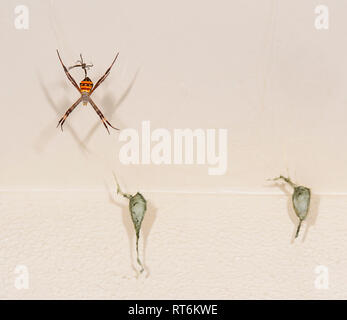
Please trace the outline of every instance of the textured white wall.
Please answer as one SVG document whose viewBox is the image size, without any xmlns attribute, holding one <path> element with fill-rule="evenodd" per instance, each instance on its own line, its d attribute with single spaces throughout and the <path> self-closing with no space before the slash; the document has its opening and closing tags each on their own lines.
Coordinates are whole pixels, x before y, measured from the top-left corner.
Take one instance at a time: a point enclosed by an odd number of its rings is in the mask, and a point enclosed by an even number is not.
<svg viewBox="0 0 347 320">
<path fill-rule="evenodd" d="M 287 200 L 286 196 L 206 195 L 146 194 L 152 204 L 144 221 L 140 250 L 146 269 L 143 275 L 136 279 L 135 241 L 125 201 L 111 202 L 107 192 L 13 192 L 1 194 L 1 210 L 2 214 L 0 251 L 1 257 L 0 271 L 2 284 L 0 294 L 2 298 L 150 298 L 206 298 L 234 299 L 245 298 L 275 298 L 314 299 L 327 298 L 346 299 L 346 249 L 342 239 L 347 221 L 345 210 L 347 202 L 345 197 L 320 197 L 319 202 L 319 215 L 314 224 L 311 218 L 302 230 L 302 237 L 292 243 L 295 227 L 287 213 Z M 14 286 L 16 265 L 26 265 L 29 272 L 29 290 L 17 290 Z M 329 271 L 329 290 L 316 289 L 314 284 L 318 275 L 314 272 L 318 265 L 325 265 Z M 312 213 L 318 207 L 315 199 Z"/>
<path fill-rule="evenodd" d="M 2 1 L 0 5 L 1 49 L 0 69 L 4 87 L 0 92 L 2 115 L 0 121 L 0 298 L 339 298 L 347 298 L 345 285 L 347 279 L 346 240 L 347 181 L 345 135 L 347 71 L 346 56 L 346 4 L 340 1 L 325 0 L 330 12 L 330 30 L 318 31 L 314 27 L 316 1 L 243 0 L 221 1 L 34 1 L 24 3 L 29 9 L 29 30 L 14 29 L 16 1 Z M 228 170 L 224 176 L 208 176 L 207 165 L 122 165 L 117 156 L 122 145 L 117 131 L 108 136 L 91 107 L 77 108 L 66 121 L 64 134 L 54 127 L 62 115 L 79 95 L 66 78 L 56 56 L 57 47 L 66 65 L 74 64 L 80 52 L 95 65 L 88 74 L 95 81 L 106 70 L 118 50 L 121 54 L 109 77 L 95 93 L 95 101 L 113 124 L 121 128 L 141 128 L 141 121 L 150 120 L 152 128 L 228 129 Z M 116 172 L 126 192 L 141 191 L 151 202 L 144 222 L 140 253 L 144 251 L 145 273 L 136 279 L 133 230 L 124 199 L 115 198 L 112 171 Z M 313 200 L 309 219 L 297 241 L 293 241 L 296 220 L 290 207 L 289 196 L 284 189 L 273 186 L 266 179 L 289 172 L 294 181 L 312 188 Z M 27 266 L 29 273 L 29 289 L 19 291 L 14 285 L 17 265 Z M 321 264 L 329 269 L 329 289 L 315 289 L 316 269 Z M 84 76 L 79 69 L 71 72 L 78 82 Z"/>
</svg>

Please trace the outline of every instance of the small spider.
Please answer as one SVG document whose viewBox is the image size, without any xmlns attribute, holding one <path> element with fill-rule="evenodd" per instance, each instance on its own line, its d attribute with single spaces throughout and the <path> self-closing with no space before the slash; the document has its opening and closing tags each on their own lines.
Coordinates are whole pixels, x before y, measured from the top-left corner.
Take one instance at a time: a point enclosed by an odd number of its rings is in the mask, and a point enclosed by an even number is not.
<svg viewBox="0 0 347 320">
<path fill-rule="evenodd" d="M 107 124 L 111 127 L 116 130 L 120 129 L 113 127 L 110 123 L 104 116 L 91 98 L 91 95 L 95 90 L 106 78 L 109 74 L 111 69 L 117 58 L 119 53 L 118 52 L 111 65 L 106 71 L 104 75 L 96 82 L 95 86 L 93 86 L 93 83 L 87 75 L 87 70 L 94 65 L 88 65 L 83 62 L 82 56 L 80 54 L 81 60 L 77 61 L 77 64 L 69 68 L 69 70 L 76 67 L 80 67 L 84 70 L 85 74 L 85 78 L 80 82 L 80 88 L 77 84 L 63 63 L 58 50 L 57 51 L 58 56 L 63 68 L 65 73 L 67 77 L 73 85 L 79 92 L 81 96 L 66 112 L 59 122 L 57 126 L 61 125 L 61 129 L 63 132 L 63 125 L 66 119 L 70 114 L 77 106 L 81 101 L 85 107 L 89 101 L 95 111 L 99 116 L 109 134 L 110 134 Z"/>
<path fill-rule="evenodd" d="M 85 77 L 87 77 L 87 70 L 89 70 L 92 66 L 93 68 L 93 64 L 88 65 L 85 63 L 84 62 L 81 53 L 80 56 L 81 60 L 77 60 L 75 65 L 72 66 L 67 69 L 70 70 L 76 67 L 80 67 L 84 70 L 85 74 Z"/>
</svg>

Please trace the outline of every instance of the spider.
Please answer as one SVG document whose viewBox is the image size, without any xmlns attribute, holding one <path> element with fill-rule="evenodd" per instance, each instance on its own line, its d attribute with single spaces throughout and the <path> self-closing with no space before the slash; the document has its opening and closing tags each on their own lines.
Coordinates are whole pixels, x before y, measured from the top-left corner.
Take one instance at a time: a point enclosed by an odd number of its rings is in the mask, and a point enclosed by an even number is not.
<svg viewBox="0 0 347 320">
<path fill-rule="evenodd" d="M 80 54 L 81 60 L 76 62 L 79 63 L 69 68 L 69 70 L 76 67 L 80 67 L 84 70 L 85 74 L 85 78 L 80 82 L 80 88 L 76 82 L 71 75 L 66 67 L 63 63 L 58 50 L 57 51 L 58 57 L 61 63 L 65 73 L 68 79 L 79 92 L 81 96 L 65 113 L 58 123 L 57 127 L 60 125 L 62 132 L 63 130 L 63 125 L 66 119 L 70 114 L 78 105 L 81 101 L 85 107 L 89 101 L 95 111 L 99 116 L 109 134 L 110 134 L 107 124 L 111 127 L 116 130 L 120 129 L 113 127 L 110 123 L 104 116 L 91 98 L 91 95 L 95 90 L 106 78 L 109 74 L 112 67 L 118 57 L 119 53 L 117 53 L 110 67 L 106 71 L 104 75 L 96 82 L 95 86 L 93 86 L 93 82 L 91 80 L 87 75 L 87 70 L 94 65 L 88 65 L 83 62 L 82 56 Z"/>
<path fill-rule="evenodd" d="M 85 77 L 87 77 L 87 70 L 89 70 L 92 66 L 93 68 L 93 64 L 88 65 L 83 61 L 82 54 L 80 54 L 80 56 L 81 60 L 77 60 L 76 64 L 68 68 L 68 70 L 70 70 L 76 67 L 80 67 L 84 70 L 85 74 Z"/>
</svg>

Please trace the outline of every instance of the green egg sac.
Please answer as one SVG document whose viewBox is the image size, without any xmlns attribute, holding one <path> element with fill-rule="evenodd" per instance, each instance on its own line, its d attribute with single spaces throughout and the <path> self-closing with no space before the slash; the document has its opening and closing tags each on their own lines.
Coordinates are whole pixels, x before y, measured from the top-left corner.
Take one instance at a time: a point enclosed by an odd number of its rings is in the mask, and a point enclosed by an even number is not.
<svg viewBox="0 0 347 320">
<path fill-rule="evenodd" d="M 129 209 L 132 221 L 135 229 L 136 235 L 136 245 L 137 261 L 139 265 L 141 268 L 140 272 L 142 273 L 144 270 L 144 268 L 140 259 L 139 256 L 138 244 L 139 240 L 141 227 L 147 208 L 147 203 L 145 199 L 142 194 L 138 192 L 134 195 L 123 193 L 120 187 L 115 175 L 114 176 L 117 186 L 117 194 L 121 194 L 121 195 L 129 200 Z"/>
<path fill-rule="evenodd" d="M 289 179 L 291 178 L 287 178 L 281 175 L 279 177 L 272 179 L 274 181 L 282 179 L 283 180 L 291 186 L 294 190 L 293 194 L 292 195 L 292 203 L 295 213 L 299 219 L 299 225 L 298 225 L 295 237 L 296 238 L 298 237 L 302 222 L 303 221 L 304 221 L 308 213 L 310 204 L 311 192 L 309 188 L 303 186 L 299 186 L 294 183 Z"/>
</svg>

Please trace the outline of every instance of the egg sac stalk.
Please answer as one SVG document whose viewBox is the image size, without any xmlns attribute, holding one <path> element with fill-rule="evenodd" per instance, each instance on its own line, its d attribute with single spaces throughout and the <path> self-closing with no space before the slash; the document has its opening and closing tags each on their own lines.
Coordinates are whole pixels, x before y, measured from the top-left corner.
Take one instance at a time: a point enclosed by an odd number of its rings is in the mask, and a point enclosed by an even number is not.
<svg viewBox="0 0 347 320">
<path fill-rule="evenodd" d="M 298 237 L 301 226 L 303 219 L 300 219 L 299 222 L 296 233 L 295 238 L 297 238 Z"/>
<path fill-rule="evenodd" d="M 139 240 L 139 234 L 140 230 L 139 230 L 137 231 L 136 232 L 136 248 L 137 258 L 137 262 L 140 266 L 141 268 L 140 272 L 141 274 L 144 270 L 144 268 L 140 259 L 139 256 L 138 244 Z"/>
</svg>

